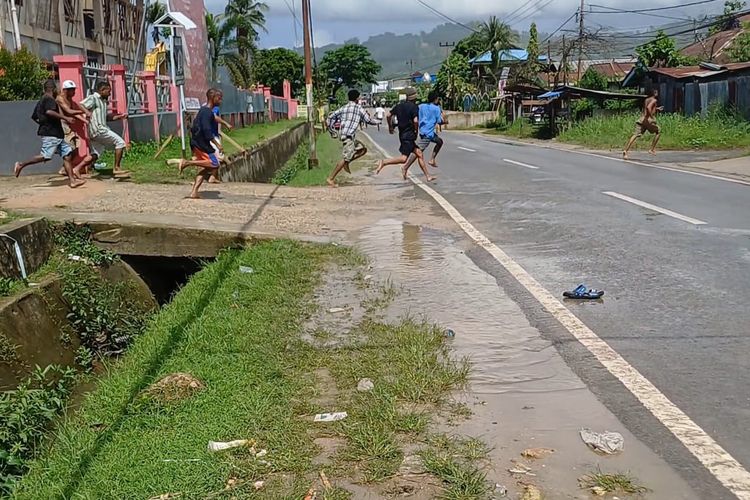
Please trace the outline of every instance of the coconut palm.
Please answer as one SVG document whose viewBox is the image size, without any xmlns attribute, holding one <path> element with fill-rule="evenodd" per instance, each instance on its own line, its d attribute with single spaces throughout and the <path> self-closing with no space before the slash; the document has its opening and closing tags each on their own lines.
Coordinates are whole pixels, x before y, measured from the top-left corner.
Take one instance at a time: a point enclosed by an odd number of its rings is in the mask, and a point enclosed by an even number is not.
<svg viewBox="0 0 750 500">
<path fill-rule="evenodd" d="M 269 9 L 268 5 L 263 2 L 257 2 L 253 0 L 230 0 L 225 9 L 225 13 L 227 20 L 236 30 L 237 48 L 240 56 L 247 60 L 248 56 L 252 54 L 257 48 L 256 43 L 258 39 L 260 30 L 267 32 L 265 25 L 265 14 Z"/>
<path fill-rule="evenodd" d="M 509 26 L 501 21 L 495 16 L 491 16 L 488 20 L 480 25 L 479 30 L 481 40 L 484 47 L 491 52 L 491 63 L 492 75 L 497 79 L 497 72 L 499 68 L 500 58 L 500 52 L 505 49 L 513 48 L 517 38 L 515 33 L 511 30 Z"/>
<path fill-rule="evenodd" d="M 148 4 L 146 11 L 146 21 L 148 26 L 152 26 L 157 20 L 167 13 L 167 7 L 165 4 L 158 1 L 153 2 Z M 157 28 L 151 28 L 151 32 L 152 38 L 155 44 L 160 41 L 161 36 L 165 35 Z"/>
<path fill-rule="evenodd" d="M 234 85 L 243 88 L 249 88 L 252 83 L 252 72 L 249 63 L 237 53 L 237 40 L 233 35 L 235 31 L 235 27 L 231 19 L 226 19 L 226 16 L 207 13 L 205 17 L 209 45 L 210 65 L 210 82 L 217 82 L 219 65 L 227 67 Z"/>
</svg>

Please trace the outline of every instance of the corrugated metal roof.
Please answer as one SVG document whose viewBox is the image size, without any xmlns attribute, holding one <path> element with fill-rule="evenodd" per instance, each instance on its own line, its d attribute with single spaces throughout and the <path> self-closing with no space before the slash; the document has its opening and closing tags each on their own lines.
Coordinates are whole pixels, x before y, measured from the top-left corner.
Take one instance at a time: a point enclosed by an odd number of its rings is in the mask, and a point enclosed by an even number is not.
<svg viewBox="0 0 750 500">
<path fill-rule="evenodd" d="M 526 50 L 522 49 L 506 49 L 499 51 L 499 58 L 500 62 L 520 62 L 528 60 L 528 54 Z M 492 61 L 491 51 L 488 51 L 469 60 L 469 64 L 480 64 L 491 63 Z M 547 61 L 547 55 L 539 55 L 539 61 Z"/>
<path fill-rule="evenodd" d="M 650 72 L 661 74 L 678 79 L 694 77 L 697 78 L 704 78 L 719 75 L 724 73 L 750 69 L 750 62 L 745 62 L 741 63 L 731 63 L 721 65 L 721 69 L 717 71 L 708 70 L 699 66 L 689 66 L 670 68 L 651 68 Z"/>
<path fill-rule="evenodd" d="M 703 40 L 684 47 L 680 52 L 686 56 L 693 57 L 721 64 L 730 62 L 725 52 L 739 35 L 745 31 L 742 27 L 736 29 L 728 30 L 717 33 Z M 750 22 L 750 14 L 738 17 L 739 23 L 746 23 Z"/>
</svg>

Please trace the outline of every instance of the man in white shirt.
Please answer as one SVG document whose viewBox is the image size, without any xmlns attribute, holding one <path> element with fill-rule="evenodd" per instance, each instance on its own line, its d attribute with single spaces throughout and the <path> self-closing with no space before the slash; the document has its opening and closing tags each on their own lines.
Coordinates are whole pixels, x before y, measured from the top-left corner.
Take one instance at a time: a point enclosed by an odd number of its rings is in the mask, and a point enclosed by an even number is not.
<svg viewBox="0 0 750 500">
<path fill-rule="evenodd" d="M 380 122 L 382 122 L 385 118 L 385 109 L 379 104 L 375 110 L 375 118 Z M 380 123 L 378 123 L 377 127 L 379 132 L 380 128 Z"/>
</svg>

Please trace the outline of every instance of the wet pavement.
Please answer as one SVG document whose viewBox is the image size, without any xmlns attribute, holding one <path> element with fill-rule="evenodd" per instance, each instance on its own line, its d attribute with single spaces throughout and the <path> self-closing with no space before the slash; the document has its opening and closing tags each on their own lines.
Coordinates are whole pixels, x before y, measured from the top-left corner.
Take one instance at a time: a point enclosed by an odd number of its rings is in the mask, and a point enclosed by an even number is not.
<svg viewBox="0 0 750 500">
<path fill-rule="evenodd" d="M 463 236 L 391 219 L 384 219 L 356 234 L 357 246 L 371 259 L 374 275 L 392 281 L 401 292 L 387 311 L 391 317 L 408 314 L 434 321 L 457 332 L 452 342 L 457 357 L 468 356 L 472 364 L 471 382 L 466 394 L 458 395 L 474 413 L 469 420 L 446 431 L 481 438 L 492 448 L 492 467 L 487 478 L 506 487 L 513 493 L 521 492 L 518 480 L 527 481 L 539 486 L 548 498 L 591 498 L 588 493 L 579 489 L 577 478 L 599 468 L 605 472 L 628 472 L 652 491 L 645 498 L 674 499 L 698 498 L 684 481 L 661 459 L 642 444 L 600 403 L 566 364 L 551 342 L 532 326 L 523 311 L 499 286 L 495 278 L 481 269 L 470 256 L 472 245 Z M 583 427 L 621 432 L 625 437 L 625 451 L 618 457 L 602 457 L 587 449 L 577 433 Z M 520 453 L 531 446 L 552 448 L 557 451 L 544 460 L 526 462 L 535 476 L 514 477 L 506 470 L 514 466 L 510 459 L 522 461 Z"/>
<path fill-rule="evenodd" d="M 750 465 L 750 438 L 745 421 L 750 411 L 748 358 L 750 321 L 748 267 L 750 251 L 750 190 L 742 184 L 528 145 L 506 144 L 469 134 L 447 133 L 434 188 L 465 217 L 556 296 L 582 282 L 607 292 L 602 303 L 567 303 L 568 308 L 630 363 L 746 468 Z M 471 255 L 480 268 L 491 273 L 548 341 L 552 341 L 570 367 L 629 430 L 672 465 L 703 498 L 733 498 L 687 449 L 576 341 L 485 251 L 471 250 Z M 661 211 L 627 202 L 604 193 L 615 192 L 652 205 Z M 380 134 L 373 137 L 390 151 L 396 150 L 393 138 Z"/>
</svg>

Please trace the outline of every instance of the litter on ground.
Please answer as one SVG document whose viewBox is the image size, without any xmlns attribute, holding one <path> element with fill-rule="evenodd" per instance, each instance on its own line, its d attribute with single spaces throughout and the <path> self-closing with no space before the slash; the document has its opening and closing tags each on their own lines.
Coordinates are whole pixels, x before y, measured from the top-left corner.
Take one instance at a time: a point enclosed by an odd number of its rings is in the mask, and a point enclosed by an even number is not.
<svg viewBox="0 0 750 500">
<path fill-rule="evenodd" d="M 600 433 L 592 431 L 589 429 L 585 428 L 580 431 L 580 435 L 582 439 L 589 447 L 595 451 L 610 455 L 618 453 L 622 451 L 624 446 L 624 438 L 620 433 L 607 431 Z"/>
<path fill-rule="evenodd" d="M 332 422 L 339 421 L 344 419 L 348 416 L 347 412 L 334 412 L 331 413 L 316 414 L 314 418 L 314 422 Z"/>
</svg>

